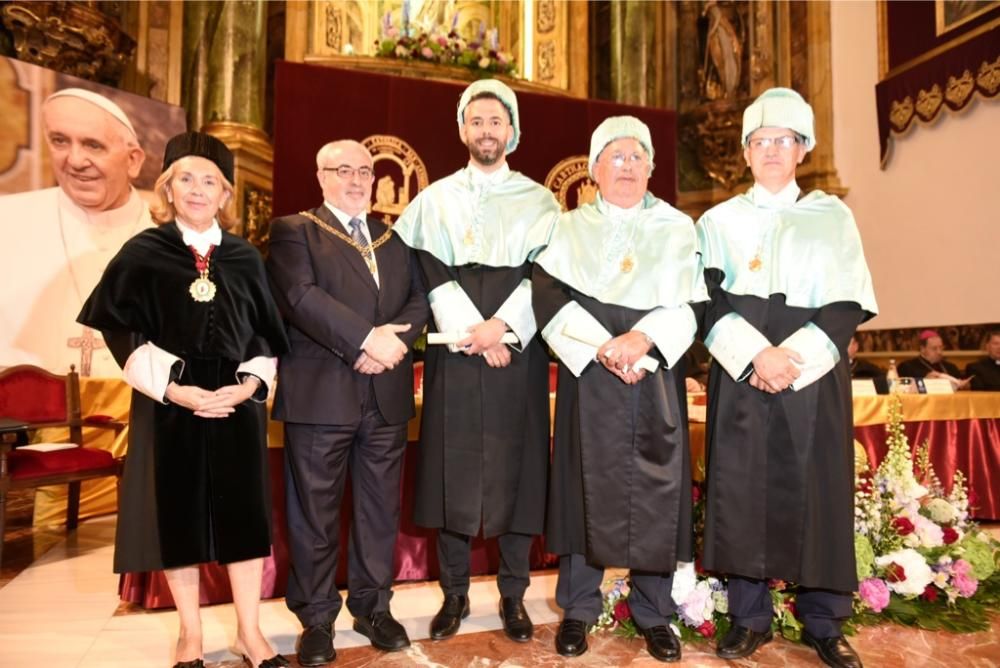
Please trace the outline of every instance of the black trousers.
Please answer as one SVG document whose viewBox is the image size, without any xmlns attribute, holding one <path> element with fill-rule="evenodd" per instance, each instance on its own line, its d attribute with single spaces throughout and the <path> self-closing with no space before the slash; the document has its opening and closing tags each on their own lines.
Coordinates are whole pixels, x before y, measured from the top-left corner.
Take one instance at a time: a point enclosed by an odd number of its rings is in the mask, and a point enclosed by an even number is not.
<svg viewBox="0 0 1000 668">
<path fill-rule="evenodd" d="M 304 626 L 331 623 L 343 605 L 334 579 L 340 554 L 341 505 L 348 469 L 351 474 L 353 502 L 348 554 L 348 609 L 355 618 L 388 610 L 392 593 L 394 548 L 399 524 L 400 502 L 400 479 L 406 443 L 406 424 L 387 425 L 377 408 L 374 393 L 370 393 L 358 422 L 346 425 L 285 424 L 285 474 L 290 570 L 285 603 Z"/>
<path fill-rule="evenodd" d="M 796 614 L 812 637 L 821 638 L 842 636 L 841 624 L 852 612 L 852 594 L 821 589 L 799 588 L 796 597 Z M 731 576 L 728 581 L 728 609 L 733 623 L 758 632 L 763 632 L 770 628 L 773 615 L 772 601 L 767 581 Z"/>
<path fill-rule="evenodd" d="M 577 620 L 592 624 L 596 622 L 603 609 L 603 597 L 600 589 L 604 575 L 604 567 L 588 564 L 583 554 L 560 555 L 556 597 L 557 604 L 564 610 L 564 618 Z M 671 596 L 673 573 L 655 573 L 630 571 L 631 588 L 627 600 L 634 620 L 641 630 L 668 624 L 677 607 Z"/>
<path fill-rule="evenodd" d="M 499 591 L 502 597 L 522 598 L 530 582 L 530 550 L 534 536 L 508 532 L 497 537 L 499 547 L 500 561 L 497 579 Z M 464 596 L 468 594 L 470 579 L 471 537 L 441 528 L 438 533 L 437 545 L 440 571 L 440 583 L 444 593 Z"/>
</svg>

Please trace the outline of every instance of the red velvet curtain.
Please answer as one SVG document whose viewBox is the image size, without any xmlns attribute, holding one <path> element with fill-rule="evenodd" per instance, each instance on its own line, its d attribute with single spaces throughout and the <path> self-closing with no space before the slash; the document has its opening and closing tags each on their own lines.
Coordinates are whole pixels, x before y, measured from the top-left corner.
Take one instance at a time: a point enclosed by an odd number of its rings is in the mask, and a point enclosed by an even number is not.
<svg viewBox="0 0 1000 668">
<path fill-rule="evenodd" d="M 461 169 L 468 161 L 468 152 L 459 137 L 456 114 L 459 98 L 467 84 L 396 77 L 366 72 L 286 62 L 276 64 L 275 95 L 273 209 L 277 217 L 320 205 L 321 193 L 316 177 L 315 154 L 324 143 L 339 139 L 361 140 L 373 134 L 394 135 L 406 141 L 425 163 L 431 182 Z M 672 203 L 676 201 L 676 112 L 530 92 L 517 92 L 522 138 L 519 148 L 508 158 L 512 168 L 542 183 L 553 166 L 573 155 L 588 155 L 591 131 L 608 116 L 628 114 L 638 117 L 650 127 L 656 164 L 649 188 L 657 196 Z"/>
</svg>

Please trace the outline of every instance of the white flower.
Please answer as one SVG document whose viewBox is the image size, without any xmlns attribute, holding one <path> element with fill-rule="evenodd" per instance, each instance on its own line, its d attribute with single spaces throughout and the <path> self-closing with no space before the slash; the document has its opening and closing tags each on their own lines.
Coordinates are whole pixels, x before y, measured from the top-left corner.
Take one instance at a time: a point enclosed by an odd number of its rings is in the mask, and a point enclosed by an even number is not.
<svg viewBox="0 0 1000 668">
<path fill-rule="evenodd" d="M 728 598 L 726 590 L 714 591 L 712 595 L 715 610 L 721 614 L 728 614 Z"/>
<path fill-rule="evenodd" d="M 920 546 L 928 548 L 938 547 L 944 544 L 943 539 L 943 530 L 939 525 L 924 517 L 919 515 L 914 518 L 915 522 L 914 535 L 918 537 L 920 542 Z"/>
<path fill-rule="evenodd" d="M 948 573 L 944 572 L 939 572 L 934 574 L 933 580 L 933 584 L 942 589 L 945 589 L 949 579 Z"/>
<path fill-rule="evenodd" d="M 678 606 L 682 605 L 689 595 L 695 588 L 698 582 L 694 564 L 686 562 L 678 562 L 676 569 L 674 573 L 671 595 L 673 600 Z"/>
<path fill-rule="evenodd" d="M 940 498 L 935 498 L 928 503 L 926 508 L 933 520 L 940 524 L 950 524 L 958 518 L 958 510 L 945 500 Z"/>
<path fill-rule="evenodd" d="M 934 575 L 922 555 L 911 549 L 901 549 L 875 559 L 877 567 L 884 568 L 894 563 L 902 567 L 904 572 L 904 578 L 897 582 L 887 582 L 890 589 L 900 595 L 913 597 L 923 593 L 927 585 L 933 581 Z"/>
</svg>

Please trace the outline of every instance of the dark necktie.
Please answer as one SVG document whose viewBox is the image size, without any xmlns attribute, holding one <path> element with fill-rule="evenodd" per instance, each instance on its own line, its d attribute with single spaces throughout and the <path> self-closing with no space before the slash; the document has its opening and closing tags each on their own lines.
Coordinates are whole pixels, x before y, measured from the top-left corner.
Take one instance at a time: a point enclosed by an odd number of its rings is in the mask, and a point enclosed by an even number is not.
<svg viewBox="0 0 1000 668">
<path fill-rule="evenodd" d="M 367 239 L 361 230 L 361 220 L 357 218 L 353 218 L 348 222 L 351 229 L 351 238 L 357 244 L 366 263 L 371 273 L 375 276 L 376 269 L 370 245 Z"/>
</svg>

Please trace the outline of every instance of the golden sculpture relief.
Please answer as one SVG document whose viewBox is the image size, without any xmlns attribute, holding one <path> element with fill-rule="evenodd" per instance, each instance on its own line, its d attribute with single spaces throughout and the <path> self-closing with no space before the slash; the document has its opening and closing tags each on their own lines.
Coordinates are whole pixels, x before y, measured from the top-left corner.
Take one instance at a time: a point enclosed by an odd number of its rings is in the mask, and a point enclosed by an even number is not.
<svg viewBox="0 0 1000 668">
<path fill-rule="evenodd" d="M 551 32 L 555 28 L 556 22 L 556 10 L 554 0 L 539 0 L 537 7 L 537 22 L 536 29 L 539 34 L 543 34 Z"/>
<path fill-rule="evenodd" d="M 597 186 L 590 177 L 588 163 L 589 157 L 585 155 L 576 155 L 562 160 L 551 169 L 545 179 L 544 183 L 545 187 L 552 191 L 563 210 L 567 211 L 585 204 L 593 203 L 596 199 L 598 192 Z"/>
<path fill-rule="evenodd" d="M 377 178 L 376 193 L 376 201 L 370 210 L 383 214 L 383 221 L 389 225 L 399 216 L 415 195 L 429 185 L 429 176 L 425 165 L 416 152 L 407 142 L 398 137 L 390 135 L 373 135 L 365 138 L 362 143 L 372 155 Z"/>
<path fill-rule="evenodd" d="M 995 95 L 1000 87 L 1000 56 L 995 62 L 983 62 L 980 67 L 976 78 L 977 84 L 990 95 Z"/>
<path fill-rule="evenodd" d="M 266 248 L 269 241 L 269 226 L 272 215 L 272 192 L 249 185 L 244 185 L 244 237 L 250 241 L 253 245 L 263 252 Z"/>
<path fill-rule="evenodd" d="M 541 82 L 549 82 L 554 81 L 556 76 L 557 58 L 555 42 L 551 41 L 539 42 L 537 56 L 538 66 L 536 79 Z"/>
<path fill-rule="evenodd" d="M 893 101 L 891 106 L 890 115 L 890 121 L 895 128 L 899 131 L 905 130 L 908 126 L 914 113 L 914 105 L 911 97 L 907 96 L 901 101 Z"/>
<path fill-rule="evenodd" d="M 917 100 L 915 106 L 916 110 L 920 117 L 926 121 L 931 120 L 935 116 L 943 101 L 943 95 L 939 84 L 934 84 L 929 92 L 921 89 L 918 94 Z"/>
<path fill-rule="evenodd" d="M 95 81 L 115 85 L 120 81 L 127 64 L 135 52 L 137 42 L 124 32 L 117 21 L 94 7 L 95 3 L 51 2 L 9 2 L 2 7 L 3 22 L 13 35 L 15 49 L 20 60 Z"/>
<path fill-rule="evenodd" d="M 703 11 L 709 22 L 706 38 L 702 72 L 702 84 L 703 94 L 707 100 L 732 99 L 738 94 L 742 69 L 743 45 L 742 28 L 739 15 L 736 11 L 728 12 L 714 0 L 708 0 Z"/>
<path fill-rule="evenodd" d="M 326 45 L 339 53 L 343 50 L 343 35 L 344 29 L 343 11 L 341 7 L 333 5 L 329 5 L 325 7 L 326 27 Z"/>
<path fill-rule="evenodd" d="M 962 107 L 973 91 L 975 83 L 972 75 L 969 70 L 965 70 L 960 78 L 957 79 L 953 76 L 949 76 L 945 92 L 945 97 L 951 105 Z"/>
</svg>

